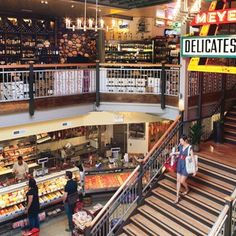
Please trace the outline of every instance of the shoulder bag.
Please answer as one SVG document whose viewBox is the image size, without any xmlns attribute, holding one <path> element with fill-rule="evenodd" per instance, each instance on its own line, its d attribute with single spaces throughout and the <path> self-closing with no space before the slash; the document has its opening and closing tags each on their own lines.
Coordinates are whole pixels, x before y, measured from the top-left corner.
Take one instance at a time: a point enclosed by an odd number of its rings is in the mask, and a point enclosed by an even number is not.
<svg viewBox="0 0 236 236">
<path fill-rule="evenodd" d="M 188 174 L 195 174 L 197 172 L 198 168 L 198 157 L 199 156 L 195 155 L 192 157 L 190 153 L 191 148 L 191 144 L 188 148 L 188 153 L 186 159 L 185 157 L 186 170 Z"/>
</svg>

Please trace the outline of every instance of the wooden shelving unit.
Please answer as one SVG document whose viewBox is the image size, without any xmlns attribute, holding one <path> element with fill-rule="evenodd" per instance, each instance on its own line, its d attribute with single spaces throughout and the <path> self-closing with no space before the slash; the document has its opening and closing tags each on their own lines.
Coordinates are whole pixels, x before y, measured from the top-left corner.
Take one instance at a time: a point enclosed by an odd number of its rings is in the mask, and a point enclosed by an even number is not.
<svg viewBox="0 0 236 236">
<path fill-rule="evenodd" d="M 30 62 L 35 63 L 58 63 L 59 59 L 59 50 L 57 46 L 56 27 L 56 20 L 26 19 L 19 17 L 12 17 L 2 16 L 0 19 L 0 64 L 10 64 L 14 63 L 21 64 L 25 64 Z"/>
</svg>

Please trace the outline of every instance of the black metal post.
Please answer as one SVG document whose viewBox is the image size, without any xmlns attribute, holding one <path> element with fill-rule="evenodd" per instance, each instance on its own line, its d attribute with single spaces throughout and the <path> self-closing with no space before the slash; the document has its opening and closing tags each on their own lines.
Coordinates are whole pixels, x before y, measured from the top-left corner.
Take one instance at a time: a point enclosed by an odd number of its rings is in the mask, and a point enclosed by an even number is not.
<svg viewBox="0 0 236 236">
<path fill-rule="evenodd" d="M 142 200 L 142 191 L 143 183 L 142 185 L 143 171 L 143 164 L 141 161 L 139 164 L 140 168 L 139 169 L 139 174 L 138 179 L 139 177 L 138 182 L 138 204 L 140 204 Z"/>
<path fill-rule="evenodd" d="M 201 124 L 202 120 L 202 98 L 203 82 L 203 72 L 199 72 L 198 88 L 199 89 L 198 104 L 198 123 Z"/>
<path fill-rule="evenodd" d="M 183 125 L 184 115 L 184 111 L 183 110 L 179 112 L 181 116 L 180 120 L 181 124 L 180 128 L 179 129 L 179 136 L 180 138 L 183 134 L 183 130 L 184 126 L 183 128 L 184 123 Z"/>
<path fill-rule="evenodd" d="M 99 62 L 97 59 L 96 64 L 96 107 L 99 107 L 100 105 L 100 75 L 99 66 Z"/>
<path fill-rule="evenodd" d="M 228 215 L 225 223 L 225 236 L 231 236 L 232 232 L 231 233 L 232 229 L 231 231 L 232 214 L 232 199 L 230 197 L 226 197 L 226 203 L 229 207 L 229 209 L 227 215 Z"/>
<path fill-rule="evenodd" d="M 162 64 L 161 73 L 161 109 L 165 109 L 165 93 L 166 83 L 165 74 L 166 76 L 165 68 L 165 64 Z"/>
<path fill-rule="evenodd" d="M 30 116 L 33 116 L 35 111 L 34 96 L 34 91 L 33 89 L 34 85 L 33 87 L 34 83 L 34 79 L 33 64 L 30 64 L 29 69 L 29 112 Z"/>
<path fill-rule="evenodd" d="M 220 111 L 220 119 L 223 120 L 224 118 L 225 105 L 226 89 L 226 84 L 227 74 L 222 74 L 222 97 Z"/>
<path fill-rule="evenodd" d="M 89 227 L 85 227 L 84 234 L 84 236 L 91 236 L 90 231 L 91 233 L 91 228 Z"/>
</svg>

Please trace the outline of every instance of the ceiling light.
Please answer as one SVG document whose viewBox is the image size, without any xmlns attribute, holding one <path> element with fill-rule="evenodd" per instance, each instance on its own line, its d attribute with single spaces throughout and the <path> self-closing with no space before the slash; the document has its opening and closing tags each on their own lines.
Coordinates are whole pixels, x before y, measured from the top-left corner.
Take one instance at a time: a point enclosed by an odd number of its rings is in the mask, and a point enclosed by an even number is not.
<svg viewBox="0 0 236 236">
<path fill-rule="evenodd" d="M 74 8 L 74 5 L 71 5 L 71 8 Z"/>
<path fill-rule="evenodd" d="M 87 0 L 84 0 L 84 16 L 77 19 L 76 22 L 73 23 L 70 19 L 66 18 L 65 20 L 67 29 L 78 30 L 85 30 L 83 31 L 90 30 L 95 30 L 93 31 L 101 30 L 105 30 L 104 20 L 101 17 L 99 20 L 98 13 L 102 10 L 98 8 L 98 0 L 96 0 L 96 14 L 95 19 L 93 18 L 87 17 Z M 75 5 L 71 5 L 72 9 L 74 6 Z"/>
<path fill-rule="evenodd" d="M 41 0 L 41 4 L 48 4 L 48 1 Z"/>
</svg>

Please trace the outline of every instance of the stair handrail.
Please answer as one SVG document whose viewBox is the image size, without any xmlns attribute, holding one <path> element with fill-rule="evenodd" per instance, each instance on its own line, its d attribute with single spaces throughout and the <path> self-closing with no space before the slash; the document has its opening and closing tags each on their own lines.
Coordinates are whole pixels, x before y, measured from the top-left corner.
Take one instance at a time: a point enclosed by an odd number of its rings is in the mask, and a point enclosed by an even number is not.
<svg viewBox="0 0 236 236">
<path fill-rule="evenodd" d="M 85 235 L 93 236 L 98 234 L 92 232 L 97 228 L 102 228 L 102 219 L 106 218 L 106 215 L 109 214 L 109 209 L 110 209 L 115 206 L 116 201 L 120 201 L 121 195 L 124 197 L 123 195 L 127 194 L 126 189 L 127 191 L 127 186 L 130 184 L 134 185 L 138 185 L 138 196 L 139 200 L 138 201 L 143 197 L 142 192 L 143 194 L 142 187 L 143 189 L 142 181 L 140 181 L 144 175 L 144 171 L 146 171 L 142 169 L 142 167 L 145 162 L 145 166 L 151 162 L 153 162 L 153 158 L 151 158 L 153 155 L 157 153 L 159 149 L 163 150 L 163 145 L 160 144 L 165 144 L 164 149 L 168 144 L 167 140 L 169 140 L 171 136 L 176 134 L 178 130 L 176 127 L 181 127 L 178 125 L 182 124 L 181 118 L 180 114 L 166 131 L 161 138 L 154 146 L 140 163 L 133 171 L 121 186 L 98 214 L 92 221 L 92 222 L 86 224 Z M 135 198 L 135 200 L 130 204 L 132 205 L 137 202 L 137 198 Z M 131 182 L 133 178 L 135 178 L 135 182 Z M 110 236 L 110 233 L 106 234 Z M 174 130 L 171 132 L 172 128 Z M 140 190 L 139 192 L 140 188 L 141 186 L 141 192 Z M 116 208 L 120 205 L 116 206 Z M 162 168 L 163 166 L 159 167 Z"/>
<path fill-rule="evenodd" d="M 219 216 L 216 221 L 208 235 L 209 236 L 217 236 L 222 228 L 228 216 L 227 214 L 229 209 L 229 206 L 227 205 L 225 205 Z"/>
<path fill-rule="evenodd" d="M 165 138 L 167 138 L 172 129 L 179 123 L 181 116 L 182 115 L 179 115 L 174 122 L 173 122 L 162 136 L 152 148 L 147 154 L 143 160 L 143 163 L 146 163 L 147 161 L 154 152 L 162 143 Z"/>
<path fill-rule="evenodd" d="M 226 203 L 219 216 L 213 226 L 211 230 L 208 235 L 209 236 L 218 236 L 220 231 L 223 227 L 226 222 L 226 219 L 228 222 L 227 227 L 231 227 L 232 217 L 233 217 L 232 208 L 234 208 L 234 204 L 236 204 L 236 187 L 231 195 L 225 198 L 226 202 Z M 234 232 L 230 232 L 232 233 L 228 235 L 234 235 Z M 224 235 L 227 236 L 227 233 Z"/>
<path fill-rule="evenodd" d="M 132 178 L 135 174 L 137 174 L 140 168 L 140 166 L 138 165 L 129 176 L 125 181 L 115 193 L 111 198 L 105 205 L 102 209 L 92 221 L 91 223 L 86 226 L 93 227 L 95 224 L 107 210 L 111 204 L 117 197 L 125 187 L 126 185 L 127 187 L 127 184 Z"/>
<path fill-rule="evenodd" d="M 217 103 L 211 115 L 209 116 L 213 116 L 215 113 L 216 115 L 216 113 L 220 107 L 222 102 L 224 99 L 224 95 L 222 95 L 218 103 L 218 105 Z M 235 84 L 227 91 L 230 91 L 236 88 L 236 82 Z"/>
</svg>

